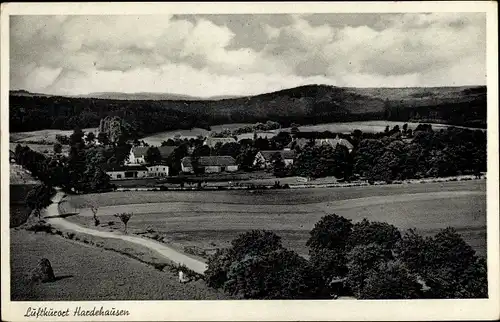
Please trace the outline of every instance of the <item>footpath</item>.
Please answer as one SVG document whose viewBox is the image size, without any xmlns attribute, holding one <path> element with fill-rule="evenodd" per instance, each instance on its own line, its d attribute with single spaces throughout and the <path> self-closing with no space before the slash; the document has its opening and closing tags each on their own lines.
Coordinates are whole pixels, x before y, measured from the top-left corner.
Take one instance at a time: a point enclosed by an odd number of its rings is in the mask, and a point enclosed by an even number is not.
<svg viewBox="0 0 500 322">
<path fill-rule="evenodd" d="M 140 237 L 124 235 L 111 232 L 97 230 L 81 226 L 77 224 L 68 221 L 60 216 L 58 205 L 60 201 L 64 196 L 64 192 L 58 191 L 52 199 L 52 204 L 45 209 L 45 219 L 50 225 L 80 233 L 91 235 L 103 238 L 108 238 L 119 239 L 130 243 L 134 243 L 149 248 L 162 256 L 178 264 L 183 265 L 195 272 L 203 275 L 207 268 L 207 265 L 203 262 L 192 258 L 156 241 L 144 239 Z"/>
</svg>

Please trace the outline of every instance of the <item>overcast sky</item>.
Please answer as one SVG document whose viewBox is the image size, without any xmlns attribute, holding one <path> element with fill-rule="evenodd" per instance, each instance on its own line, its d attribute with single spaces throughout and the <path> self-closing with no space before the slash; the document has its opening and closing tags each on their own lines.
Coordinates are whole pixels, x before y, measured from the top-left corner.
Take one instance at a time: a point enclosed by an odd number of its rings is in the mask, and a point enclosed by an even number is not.
<svg viewBox="0 0 500 322">
<path fill-rule="evenodd" d="M 10 89 L 25 89 L 30 91 L 58 94 L 82 94 L 94 92 L 154 92 L 184 94 L 198 96 L 257 94 L 305 84 L 327 84 L 339 86 L 370 87 L 441 86 L 482 85 L 486 84 L 486 18 L 484 13 L 442 13 L 438 14 L 325 14 L 303 15 L 227 15 L 75 16 L 10 16 Z"/>
</svg>

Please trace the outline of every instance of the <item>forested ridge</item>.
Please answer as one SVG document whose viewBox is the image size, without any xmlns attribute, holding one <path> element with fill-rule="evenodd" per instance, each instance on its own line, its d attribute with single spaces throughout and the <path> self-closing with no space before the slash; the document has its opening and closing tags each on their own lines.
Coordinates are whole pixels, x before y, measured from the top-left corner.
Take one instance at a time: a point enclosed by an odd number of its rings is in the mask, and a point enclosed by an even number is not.
<svg viewBox="0 0 500 322">
<path fill-rule="evenodd" d="M 230 123 L 255 123 L 270 120 L 278 122 L 284 126 L 288 126 L 292 123 L 301 124 L 371 120 L 418 121 L 447 123 L 458 125 L 481 127 L 486 127 L 486 87 L 426 88 L 405 89 L 389 88 L 376 90 L 372 89 L 343 88 L 323 85 L 308 85 L 259 95 L 217 100 L 115 100 L 92 98 L 81 98 L 33 94 L 29 95 L 22 91 L 10 92 L 10 131 L 15 132 L 45 129 L 67 129 L 97 127 L 101 119 L 107 116 L 120 116 L 135 128 L 138 136 L 164 131 L 197 127 L 207 128 L 211 125 Z"/>
</svg>

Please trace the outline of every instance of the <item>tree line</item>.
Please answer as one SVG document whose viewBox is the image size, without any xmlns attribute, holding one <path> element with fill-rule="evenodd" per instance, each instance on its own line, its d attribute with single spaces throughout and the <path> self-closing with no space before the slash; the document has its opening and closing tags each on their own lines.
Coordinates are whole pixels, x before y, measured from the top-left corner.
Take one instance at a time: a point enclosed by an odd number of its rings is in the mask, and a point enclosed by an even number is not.
<svg viewBox="0 0 500 322">
<path fill-rule="evenodd" d="M 68 156 L 61 154 L 61 144 L 57 142 L 54 146 L 54 154 L 50 156 L 45 155 L 32 150 L 27 146 L 17 145 L 14 152 L 16 162 L 31 172 L 33 176 L 39 179 L 46 187 L 60 187 L 70 193 L 87 193 L 111 190 L 112 186 L 109 181 L 109 177 L 102 168 L 102 164 L 108 162 L 112 164 L 118 164 L 126 158 L 129 152 L 130 146 L 102 147 L 96 147 L 89 143 L 85 143 L 83 130 L 75 129 L 69 138 L 70 149 Z"/>
<path fill-rule="evenodd" d="M 354 175 L 358 175 L 370 181 L 383 181 L 390 182 L 397 180 L 450 176 L 466 174 L 474 174 L 478 175 L 486 170 L 486 149 L 487 137 L 484 131 L 449 127 L 444 130 L 434 131 L 430 124 L 420 124 L 413 131 L 405 125 L 402 130 L 397 126 L 380 133 L 364 133 L 358 130 L 354 131 L 351 136 L 344 136 L 354 147 L 350 154 L 344 146 L 338 145 L 334 148 L 327 145 L 318 146 L 314 145 L 314 138 L 303 148 L 297 148 L 297 157 L 290 171 L 291 174 L 311 177 L 315 178 L 329 175 L 348 180 Z"/>
<path fill-rule="evenodd" d="M 363 220 L 354 224 L 346 218 L 333 214 L 322 217 L 311 231 L 307 242 L 310 258 L 306 259 L 282 246 L 281 238 L 271 231 L 255 230 L 242 234 L 231 242 L 231 247 L 220 249 L 209 259 L 205 279 L 210 287 L 217 288 L 243 299 L 329 299 L 341 296 L 353 296 L 358 299 L 405 299 L 484 298 L 488 296 L 486 261 L 472 249 L 453 228 L 443 229 L 433 236 L 423 237 L 412 228 L 403 234 L 394 226 L 383 222 Z"/>
<path fill-rule="evenodd" d="M 117 116 L 123 118 L 134 128 L 140 137 L 147 134 L 180 129 L 190 129 L 194 127 L 209 129 L 211 125 L 234 123 L 253 123 L 271 121 L 278 122 L 286 128 L 293 123 L 302 124 L 318 124 L 332 122 L 360 121 L 390 119 L 405 122 L 413 120 L 430 120 L 453 124 L 486 127 L 486 88 L 480 88 L 478 93 L 464 93 L 465 101 L 456 101 L 456 98 L 443 98 L 439 100 L 430 100 L 428 105 L 415 106 L 416 102 L 421 102 L 420 98 L 410 98 L 406 100 L 386 102 L 378 97 L 359 93 L 355 90 L 322 85 L 308 85 L 254 96 L 209 101 L 193 100 L 120 100 L 85 98 L 74 98 L 55 96 L 28 96 L 10 95 L 9 100 L 10 107 L 9 114 L 10 130 L 14 132 L 47 129 L 60 129 L 89 128 L 99 126 L 100 120 L 108 116 Z M 363 105 L 363 111 L 358 110 Z"/>
</svg>

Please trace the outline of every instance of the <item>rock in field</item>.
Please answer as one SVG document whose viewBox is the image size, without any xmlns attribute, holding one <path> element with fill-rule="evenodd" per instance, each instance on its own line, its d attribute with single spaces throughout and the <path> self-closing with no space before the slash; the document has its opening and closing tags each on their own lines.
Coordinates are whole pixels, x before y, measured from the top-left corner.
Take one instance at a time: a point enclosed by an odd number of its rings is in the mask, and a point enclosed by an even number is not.
<svg viewBox="0 0 500 322">
<path fill-rule="evenodd" d="M 42 258 L 38 263 L 36 267 L 33 269 L 31 273 L 30 278 L 32 282 L 44 282 L 42 283 L 55 281 L 55 276 L 51 265 L 49 260 L 45 258 Z"/>
</svg>

